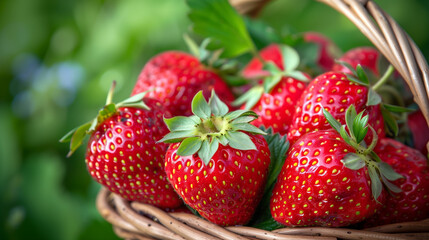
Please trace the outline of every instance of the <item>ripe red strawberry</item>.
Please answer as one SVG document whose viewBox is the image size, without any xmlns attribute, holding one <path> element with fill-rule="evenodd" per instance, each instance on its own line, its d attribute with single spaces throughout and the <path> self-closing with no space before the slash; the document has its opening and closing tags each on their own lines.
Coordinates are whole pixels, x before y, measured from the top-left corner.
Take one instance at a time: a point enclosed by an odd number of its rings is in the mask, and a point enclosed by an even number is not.
<svg viewBox="0 0 429 240">
<path fill-rule="evenodd" d="M 315 131 L 303 135 L 291 148 L 273 191 L 271 202 L 271 211 L 275 220 L 286 226 L 320 226 L 339 227 L 358 223 L 374 214 L 381 205 L 376 202 L 384 201 L 384 193 L 378 173 L 382 176 L 383 182 L 387 182 L 386 175 L 389 180 L 396 179 L 400 176 L 378 159 L 372 150 L 376 144 L 377 138 L 372 142 L 368 148 L 362 143 L 368 129 L 367 123 L 368 117 L 364 117 L 362 111 L 358 116 L 352 106 L 347 111 L 347 128 L 351 129 L 350 135 L 345 131 L 346 127 L 333 119 L 333 116 L 324 111 L 326 117 L 335 129 Z"/>
<path fill-rule="evenodd" d="M 272 44 L 268 46 L 259 51 L 259 54 L 262 59 L 266 61 L 271 61 L 274 65 L 283 70 L 284 70 L 282 54 L 278 44 Z M 259 58 L 255 57 L 251 59 L 251 60 L 244 68 L 242 71 L 242 75 L 247 78 L 258 78 L 271 75 L 268 71 L 263 69 L 264 65 L 265 64 L 261 62 Z"/>
<path fill-rule="evenodd" d="M 198 91 L 203 90 L 204 95 L 208 96 L 213 89 L 219 92 L 219 97 L 228 104 L 234 100 L 234 96 L 224 81 L 212 70 L 201 64 L 197 58 L 184 52 L 174 51 L 168 51 L 157 55 L 147 62 L 140 74 L 131 95 L 134 95 L 149 90 L 154 90 L 149 92 L 146 96 L 159 100 L 174 116 L 179 115 L 192 115 L 190 105 L 192 98 Z"/>
<path fill-rule="evenodd" d="M 425 119 L 420 109 L 417 111 L 408 115 L 407 122 L 408 127 L 411 133 L 413 142 L 413 147 L 421 152 L 426 156 L 428 153 L 427 144 L 429 141 L 429 128 Z"/>
<path fill-rule="evenodd" d="M 398 193 L 393 192 L 386 197 L 386 202 L 380 210 L 372 217 L 366 221 L 366 226 L 375 226 L 399 222 L 416 221 L 425 219 L 429 217 L 429 168 L 427 160 L 418 150 L 409 147 L 393 139 L 386 138 L 381 139 L 375 150 L 380 158 L 391 165 L 396 172 L 404 176 L 404 178 L 399 179 L 394 182 L 402 191 Z"/>
<path fill-rule="evenodd" d="M 344 116 L 347 108 L 353 103 L 359 113 L 364 110 L 370 114 L 369 124 L 375 129 L 379 137 L 385 136 L 384 124 L 379 105 L 371 106 L 367 107 L 368 101 L 368 94 L 369 90 L 367 86 L 355 83 L 349 80 L 345 74 L 337 72 L 327 72 L 317 77 L 308 85 L 298 101 L 296 105 L 296 109 L 288 135 L 288 141 L 292 144 L 296 142 L 298 138 L 307 133 L 312 131 L 330 129 L 330 126 L 324 117 L 322 109 L 324 108 L 344 125 Z M 369 133 L 366 140 L 367 142 L 371 142 L 372 137 L 372 133 Z"/>
<path fill-rule="evenodd" d="M 192 103 L 192 109 L 195 115 L 190 117 L 177 117 L 165 120 L 171 131 L 161 141 L 174 142 L 180 141 L 169 146 L 165 160 L 165 169 L 169 180 L 176 191 L 188 205 L 198 211 L 200 215 L 212 222 L 223 226 L 234 225 L 242 225 L 249 222 L 262 196 L 270 162 L 270 152 L 266 140 L 260 135 L 265 133 L 248 123 L 257 117 L 252 111 L 240 110 L 228 113 L 228 107 L 213 94 L 208 104 L 200 92 L 195 97 Z"/>
<path fill-rule="evenodd" d="M 377 49 L 370 47 L 358 47 L 352 49 L 348 51 L 342 56 L 337 60 L 348 63 L 353 67 L 351 68 L 356 68 L 359 63 L 363 67 L 368 69 L 373 72 L 375 76 L 379 76 L 380 72 L 377 65 L 380 56 L 381 56 Z M 332 66 L 332 70 L 346 73 L 351 74 L 352 72 L 348 68 L 341 64 L 336 64 Z"/>
<path fill-rule="evenodd" d="M 272 127 L 273 131 L 282 135 L 286 135 L 292 120 L 292 116 L 294 112 L 296 103 L 304 90 L 307 82 L 311 80 L 307 74 L 304 74 L 295 70 L 299 63 L 299 56 L 292 48 L 273 44 L 260 51 L 260 57 L 267 62 L 263 63 L 256 57 L 250 61 L 243 71 L 243 75 L 250 77 L 260 76 L 266 76 L 262 83 L 257 85 L 251 89 L 235 102 L 240 103 L 247 102 L 240 108 L 245 109 L 250 109 L 260 116 L 252 124 L 258 127 L 263 126 L 266 128 Z M 271 69 L 268 71 L 264 69 L 264 65 Z"/>
<path fill-rule="evenodd" d="M 90 175 L 99 183 L 103 185 L 111 191 L 120 195 L 125 199 L 147 203 L 163 208 L 177 208 L 183 204 L 182 200 L 176 194 L 167 179 L 164 170 L 164 158 L 168 145 L 156 142 L 169 131 L 163 121 L 163 115 L 168 113 L 156 99 L 143 98 L 144 92 L 116 105 L 108 101 L 106 105 L 100 112 L 96 119 L 69 133 L 63 141 L 71 140 L 71 149 L 69 156 L 80 145 L 86 134 L 90 134 L 85 160 Z M 143 101 L 150 106 L 150 111 Z"/>
<path fill-rule="evenodd" d="M 337 46 L 327 37 L 320 33 L 314 32 L 305 32 L 303 35 L 305 41 L 307 42 L 311 42 L 316 43 L 319 47 L 318 57 L 317 60 L 318 64 L 323 70 L 327 71 L 331 69 L 335 62 L 336 55 L 338 55 L 339 50 Z"/>
</svg>

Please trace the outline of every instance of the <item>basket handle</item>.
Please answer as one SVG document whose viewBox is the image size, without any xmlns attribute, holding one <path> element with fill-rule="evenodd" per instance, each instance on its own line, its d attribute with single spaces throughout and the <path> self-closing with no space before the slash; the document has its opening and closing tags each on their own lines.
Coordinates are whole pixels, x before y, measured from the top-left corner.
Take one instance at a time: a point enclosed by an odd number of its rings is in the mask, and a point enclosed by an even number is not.
<svg viewBox="0 0 429 240">
<path fill-rule="evenodd" d="M 414 100 L 421 110 L 429 126 L 429 69 L 427 61 L 416 44 L 391 16 L 384 11 L 372 0 L 316 0 L 331 7 L 347 17 L 374 45 L 386 58 L 402 76 L 410 88 L 414 97 Z M 231 4 L 242 14 L 248 14 L 252 15 L 259 12 L 262 7 L 269 1 L 266 0 L 229 0 Z M 429 151 L 429 142 L 427 146 Z"/>
</svg>

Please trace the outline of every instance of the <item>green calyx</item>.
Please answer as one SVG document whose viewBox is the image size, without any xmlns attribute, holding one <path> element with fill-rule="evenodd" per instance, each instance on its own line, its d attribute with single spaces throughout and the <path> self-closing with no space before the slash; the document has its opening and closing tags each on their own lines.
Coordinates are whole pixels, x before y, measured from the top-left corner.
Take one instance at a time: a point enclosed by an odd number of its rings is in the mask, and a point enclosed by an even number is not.
<svg viewBox="0 0 429 240">
<path fill-rule="evenodd" d="M 194 115 L 189 117 L 179 116 L 164 120 L 170 132 L 162 138 L 159 142 L 174 143 L 181 142 L 176 154 L 183 156 L 189 156 L 197 153 L 206 165 L 216 152 L 220 144 L 241 150 L 256 150 L 256 147 L 247 133 L 260 134 L 264 135 L 267 133 L 249 123 L 259 117 L 253 111 L 241 110 L 230 112 L 226 104 L 221 101 L 213 91 L 208 103 L 204 98 L 201 90 L 194 97 L 192 101 L 192 111 Z"/>
<path fill-rule="evenodd" d="M 400 192 L 401 190 L 391 182 L 403 177 L 403 176 L 395 172 L 391 166 L 385 162 L 383 162 L 373 150 L 377 143 L 378 139 L 376 131 L 368 124 L 368 115 L 364 116 L 363 117 L 364 111 L 357 113 L 353 104 L 347 109 L 345 117 L 346 125 L 342 125 L 327 111 L 323 109 L 324 116 L 332 127 L 338 132 L 346 143 L 356 149 L 356 153 L 349 153 L 340 161 L 348 168 L 354 170 L 358 170 L 366 166 L 371 180 L 371 188 L 374 199 L 377 200 L 382 191 L 383 185 L 392 192 Z M 373 139 L 369 146 L 367 146 L 364 140 L 369 128 L 373 134 Z"/>
<path fill-rule="evenodd" d="M 116 104 L 112 103 L 113 94 L 116 86 L 116 81 L 114 81 L 110 89 L 106 100 L 106 104 L 99 111 L 96 117 L 92 120 L 86 123 L 75 128 L 69 132 L 59 140 L 62 143 L 70 142 L 70 150 L 66 157 L 70 157 L 81 145 L 86 136 L 92 134 L 99 125 L 109 118 L 118 113 L 117 109 L 121 107 L 132 107 L 145 109 L 150 110 L 148 106 L 144 104 L 143 99 L 145 95 L 148 91 L 143 92 L 135 95 L 121 102 Z"/>
<path fill-rule="evenodd" d="M 263 93 L 270 93 L 273 88 L 280 82 L 283 77 L 290 77 L 306 82 L 310 80 L 301 72 L 297 70 L 300 62 L 300 58 L 298 52 L 293 48 L 289 46 L 285 45 L 279 45 L 280 51 L 281 51 L 284 70 L 282 70 L 278 67 L 271 61 L 263 61 L 264 69 L 269 72 L 268 76 L 264 78 L 262 85 L 257 85 L 252 88 L 247 92 L 237 99 L 233 104 L 238 106 L 246 102 L 245 109 L 250 109 L 258 102 L 261 97 Z"/>
</svg>

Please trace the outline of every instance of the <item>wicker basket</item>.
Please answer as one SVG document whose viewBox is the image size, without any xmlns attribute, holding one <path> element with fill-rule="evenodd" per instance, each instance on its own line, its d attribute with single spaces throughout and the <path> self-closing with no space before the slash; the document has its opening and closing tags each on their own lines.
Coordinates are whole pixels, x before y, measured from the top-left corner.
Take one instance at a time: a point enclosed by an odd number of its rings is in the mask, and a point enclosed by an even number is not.
<svg viewBox="0 0 429 240">
<path fill-rule="evenodd" d="M 112 225 L 116 234 L 120 237 L 126 239 L 169 239 L 173 240 L 184 239 L 338 239 L 429 239 L 429 219 L 417 222 L 411 222 L 387 225 L 374 228 L 361 230 L 340 228 L 324 228 L 320 227 L 302 228 L 285 228 L 272 231 L 266 231 L 244 226 L 220 227 L 196 216 L 186 213 L 167 213 L 153 206 L 136 202 L 129 202 L 103 188 L 97 198 L 97 207 L 102 216 Z M 389 61 L 403 77 L 409 86 L 418 105 L 429 124 L 429 70 L 426 60 L 414 42 L 393 19 L 371 0 L 317 0 L 332 7 L 350 19 L 360 30 Z M 255 15 L 269 0 L 230 0 L 231 4 L 242 14 Z"/>
</svg>

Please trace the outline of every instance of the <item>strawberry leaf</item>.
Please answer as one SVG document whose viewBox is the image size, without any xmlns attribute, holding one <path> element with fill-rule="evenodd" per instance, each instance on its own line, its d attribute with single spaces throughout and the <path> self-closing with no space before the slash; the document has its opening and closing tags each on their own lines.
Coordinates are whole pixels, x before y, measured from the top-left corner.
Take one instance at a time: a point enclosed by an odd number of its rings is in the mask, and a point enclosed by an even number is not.
<svg viewBox="0 0 429 240">
<path fill-rule="evenodd" d="M 341 161 L 345 166 L 346 167 L 353 170 L 358 170 L 366 166 L 365 160 L 359 155 L 355 153 L 348 153 Z"/>
<path fill-rule="evenodd" d="M 356 110 L 354 106 L 355 105 L 351 105 L 347 108 L 346 112 L 345 117 L 346 124 L 349 130 L 350 130 L 350 134 L 352 138 L 356 138 L 355 134 L 354 133 L 354 122 L 356 118 L 357 114 Z"/>
<path fill-rule="evenodd" d="M 341 132 L 341 126 L 340 122 L 339 122 L 324 108 L 322 108 L 323 112 L 324 115 L 330 125 L 339 133 Z"/>
<path fill-rule="evenodd" d="M 229 3 L 227 0 L 186 0 L 187 3 L 190 8 L 189 18 L 193 24 L 193 31 L 198 34 L 204 37 L 213 39 L 219 43 L 220 48 L 223 48 L 223 57 L 234 57 L 250 51 L 257 51 L 247 30 L 243 19 Z"/>
<path fill-rule="evenodd" d="M 177 151 L 177 154 L 180 156 L 189 156 L 194 154 L 201 148 L 202 142 L 202 141 L 200 137 L 191 137 L 184 139 L 181 143 Z"/>
<path fill-rule="evenodd" d="M 92 122 L 89 122 L 82 125 L 75 130 L 70 139 L 70 150 L 68 154 L 67 153 L 67 157 L 70 157 L 77 149 L 83 142 L 83 141 L 87 134 L 87 132 L 91 126 Z M 68 133 L 66 136 L 69 135 Z"/>
<path fill-rule="evenodd" d="M 247 123 L 248 123 L 256 119 L 256 117 L 254 116 L 242 116 L 240 117 L 239 117 L 235 119 L 232 122 L 231 120 L 231 124 Z"/>
<path fill-rule="evenodd" d="M 388 104 L 383 104 L 384 108 L 391 112 L 400 113 L 408 112 L 412 112 L 416 110 L 415 109 L 407 108 L 399 106 L 392 105 Z"/>
<path fill-rule="evenodd" d="M 199 91 L 194 97 L 191 104 L 192 104 L 191 109 L 194 114 L 202 119 L 208 119 L 211 115 L 211 110 L 209 105 L 206 101 L 202 93 L 202 91 Z"/>
<path fill-rule="evenodd" d="M 224 116 L 226 120 L 231 120 L 235 119 L 239 117 L 248 116 L 254 116 L 256 119 L 258 116 L 255 112 L 248 110 L 235 110 L 237 111 L 230 112 Z"/>
<path fill-rule="evenodd" d="M 227 105 L 219 99 L 213 89 L 211 97 L 208 103 L 210 106 L 211 112 L 216 116 L 223 116 L 228 113 L 229 109 Z"/>
<path fill-rule="evenodd" d="M 372 88 L 369 88 L 368 95 L 368 97 L 367 101 L 366 106 L 372 106 L 380 104 L 382 101 L 382 100 L 379 94 L 375 92 Z"/>
<path fill-rule="evenodd" d="M 387 188 L 388 189 L 393 192 L 398 193 L 402 191 L 401 189 L 392 183 L 382 174 L 381 173 L 381 178 L 383 183 Z"/>
<path fill-rule="evenodd" d="M 123 107 L 135 107 L 142 108 L 147 110 L 151 110 L 150 109 L 143 101 L 144 96 L 145 96 L 148 91 L 145 91 L 138 94 L 132 96 L 117 104 L 116 103 L 116 108 Z"/>
<path fill-rule="evenodd" d="M 381 194 L 382 190 L 382 184 L 381 182 L 378 174 L 377 171 L 374 166 L 370 165 L 369 167 L 368 165 L 368 171 L 371 181 L 371 187 L 372 195 L 376 201 Z"/>
<path fill-rule="evenodd" d="M 389 110 L 384 107 L 384 105 L 381 105 L 381 111 L 384 121 L 384 122 L 387 127 L 387 131 L 390 135 L 397 136 L 399 132 L 399 129 L 398 124 L 395 118 Z"/>
<path fill-rule="evenodd" d="M 346 126 L 344 125 L 342 125 L 341 128 L 340 132 L 339 132 L 341 136 L 346 143 L 351 146 L 355 146 L 354 145 L 351 138 L 347 132 L 346 130 Z"/>
<path fill-rule="evenodd" d="M 381 175 L 382 175 L 388 179 L 388 180 L 393 181 L 397 180 L 404 177 L 396 172 L 394 170 L 388 163 L 381 161 L 382 162 L 378 162 L 378 167 L 380 171 Z"/>
<path fill-rule="evenodd" d="M 358 76 L 358 74 L 356 72 L 355 68 L 353 68 L 353 67 L 350 63 L 343 61 L 338 61 L 337 59 L 336 63 L 341 65 L 345 67 L 351 72 L 353 76 Z M 358 81 L 360 82 L 359 79 Z"/>
<path fill-rule="evenodd" d="M 229 142 L 229 146 L 230 146 L 233 148 L 240 150 L 256 150 L 256 147 L 254 143 L 253 143 L 248 135 L 242 132 L 228 132 L 226 136 L 226 137 Z"/>
<path fill-rule="evenodd" d="M 259 134 L 265 135 L 266 133 L 255 126 L 251 124 L 245 123 L 234 123 L 236 124 L 231 124 L 232 129 L 236 131 L 245 131 L 250 133 Z"/>
<path fill-rule="evenodd" d="M 308 82 L 309 80 L 307 76 L 302 73 L 304 72 L 298 71 L 289 71 L 291 72 L 287 72 L 285 75 L 296 79 L 301 81 Z"/>
<path fill-rule="evenodd" d="M 365 137 L 368 131 L 368 126 L 367 128 L 368 120 L 368 115 L 364 116 L 362 116 L 364 112 L 365 111 L 362 111 L 356 116 L 353 122 L 352 132 L 354 133 L 355 137 L 357 143 L 360 143 Z"/>
<path fill-rule="evenodd" d="M 166 134 L 166 135 L 161 139 L 157 142 L 161 142 L 172 143 L 179 142 L 186 138 L 190 137 L 194 137 L 196 135 L 194 134 L 195 130 L 193 129 L 190 130 L 176 131 Z"/>
<path fill-rule="evenodd" d="M 359 63 L 356 68 L 356 72 L 357 76 L 361 82 L 363 82 L 365 86 L 368 86 L 369 85 L 369 81 L 365 71 Z"/>
<path fill-rule="evenodd" d="M 275 75 L 267 76 L 264 80 L 264 91 L 267 93 L 269 93 L 272 89 L 273 88 L 280 82 L 282 78 L 282 74 L 273 74 Z"/>
<path fill-rule="evenodd" d="M 198 152 L 198 156 L 202 159 L 206 166 L 208 164 L 211 159 L 218 149 L 219 145 L 219 141 L 217 138 L 213 138 L 211 142 L 210 142 L 207 140 L 203 141 L 200 149 Z"/>
<path fill-rule="evenodd" d="M 260 86 L 255 86 L 238 98 L 232 103 L 234 104 L 232 105 L 239 106 L 244 103 L 245 103 L 245 109 L 248 110 L 252 108 L 260 99 L 264 92 L 264 87 Z"/>
<path fill-rule="evenodd" d="M 296 50 L 291 47 L 284 45 L 280 45 L 280 50 L 282 54 L 283 66 L 285 70 L 285 72 L 291 72 L 295 70 L 299 65 L 300 59 L 298 54 Z"/>
<path fill-rule="evenodd" d="M 170 131 L 185 131 L 194 128 L 197 124 L 201 123 L 201 119 L 195 116 L 186 117 L 182 116 L 177 116 L 177 117 L 166 119 L 168 118 L 164 118 L 164 122 L 165 122 L 167 126 Z"/>
</svg>

